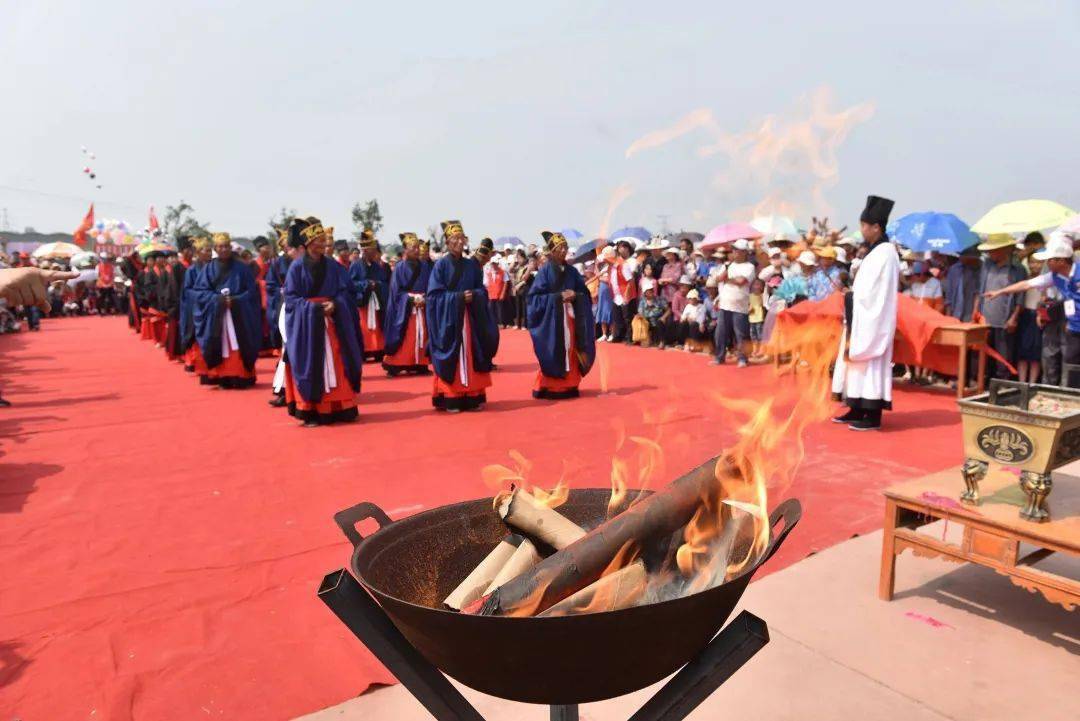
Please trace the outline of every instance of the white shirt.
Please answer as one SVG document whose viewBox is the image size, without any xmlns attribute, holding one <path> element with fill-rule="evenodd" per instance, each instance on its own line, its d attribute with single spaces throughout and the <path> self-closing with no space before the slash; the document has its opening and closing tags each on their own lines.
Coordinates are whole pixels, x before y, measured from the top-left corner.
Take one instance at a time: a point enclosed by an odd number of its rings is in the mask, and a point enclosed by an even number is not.
<svg viewBox="0 0 1080 721">
<path fill-rule="evenodd" d="M 704 304 L 700 303 L 696 304 L 689 303 L 683 310 L 680 319 L 694 324 L 700 324 L 704 321 L 706 309 Z"/>
<path fill-rule="evenodd" d="M 741 286 L 731 282 L 723 282 L 719 294 L 718 307 L 722 310 L 740 313 L 749 313 L 750 282 L 754 279 L 756 273 L 755 266 L 749 262 L 738 263 L 732 262 L 727 265 L 727 280 L 742 279 L 746 281 Z"/>
<path fill-rule="evenodd" d="M 913 282 L 910 287 L 910 296 L 917 299 L 934 299 L 943 297 L 943 293 L 941 284 L 939 280 L 931 276 L 924 282 Z"/>
</svg>

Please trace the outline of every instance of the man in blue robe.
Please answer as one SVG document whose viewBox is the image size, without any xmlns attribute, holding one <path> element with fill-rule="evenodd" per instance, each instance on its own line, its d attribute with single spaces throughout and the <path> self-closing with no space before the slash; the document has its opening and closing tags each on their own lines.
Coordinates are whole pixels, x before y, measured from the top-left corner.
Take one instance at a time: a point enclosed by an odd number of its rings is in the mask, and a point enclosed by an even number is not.
<svg viewBox="0 0 1080 721">
<path fill-rule="evenodd" d="M 261 347 L 262 335 L 262 315 L 258 288 L 250 266 L 234 256 L 229 233 L 214 233 L 212 243 L 217 257 L 209 263 L 198 276 L 191 292 L 195 336 L 207 365 L 209 382 L 224 388 L 246 388 L 255 385 L 255 363 Z"/>
<path fill-rule="evenodd" d="M 357 395 L 360 391 L 363 353 L 353 286 L 347 270 L 339 262 L 327 256 L 327 233 L 316 218 L 298 221 L 297 231 L 307 251 L 289 267 L 284 287 L 285 319 L 286 395 L 290 414 L 302 421 L 303 426 L 309 427 L 357 419 Z"/>
<path fill-rule="evenodd" d="M 399 237 L 403 248 L 403 257 L 393 269 L 384 319 L 385 345 L 384 368 L 391 377 L 403 372 L 423 374 L 429 373 L 428 335 L 425 317 L 425 295 L 431 271 L 431 264 L 422 262 L 420 255 L 420 241 L 414 233 L 400 233 Z"/>
<path fill-rule="evenodd" d="M 540 365 L 533 391 L 534 398 L 563 399 L 578 397 L 580 384 L 595 360 L 595 325 L 590 294 L 580 273 L 566 262 L 568 244 L 563 234 L 543 231 L 548 261 L 538 271 L 527 297 L 527 322 L 536 355 Z"/>
<path fill-rule="evenodd" d="M 484 287 L 482 269 L 475 259 L 463 256 L 467 240 L 460 221 L 452 220 L 441 223 L 448 253 L 435 263 L 428 285 L 426 299 L 426 316 L 429 334 L 429 350 L 434 371 L 433 407 L 455 413 L 464 410 L 479 410 L 486 401 L 486 390 L 491 384 L 492 361 L 498 349 L 499 330 Z"/>
<path fill-rule="evenodd" d="M 360 242 L 361 258 L 350 265 L 349 271 L 355 290 L 356 303 L 360 314 L 360 325 L 364 343 L 365 359 L 376 362 L 381 362 L 385 354 L 384 325 L 384 316 L 389 289 L 390 273 L 388 266 L 382 261 L 381 252 L 374 234 L 370 229 L 366 229 L 361 233 Z"/>
</svg>

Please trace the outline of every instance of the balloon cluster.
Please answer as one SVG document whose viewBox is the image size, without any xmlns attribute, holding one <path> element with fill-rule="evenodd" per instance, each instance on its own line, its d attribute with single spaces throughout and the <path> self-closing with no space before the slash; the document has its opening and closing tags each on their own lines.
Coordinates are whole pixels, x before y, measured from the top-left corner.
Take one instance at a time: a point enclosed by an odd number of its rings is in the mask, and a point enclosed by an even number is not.
<svg viewBox="0 0 1080 721">
<path fill-rule="evenodd" d="M 118 245 L 132 245 L 140 240 L 139 234 L 135 234 L 132 229 L 126 221 L 113 219 L 105 219 L 97 221 L 87 234 L 100 243 L 114 243 Z"/>
<path fill-rule="evenodd" d="M 82 167 L 83 174 L 92 182 L 96 181 L 97 177 L 97 173 L 87 164 Z M 96 160 L 96 154 L 88 150 L 86 146 L 82 146 L 81 151 L 86 161 L 92 161 Z M 102 185 L 99 183 L 95 183 L 96 189 L 101 189 Z"/>
</svg>

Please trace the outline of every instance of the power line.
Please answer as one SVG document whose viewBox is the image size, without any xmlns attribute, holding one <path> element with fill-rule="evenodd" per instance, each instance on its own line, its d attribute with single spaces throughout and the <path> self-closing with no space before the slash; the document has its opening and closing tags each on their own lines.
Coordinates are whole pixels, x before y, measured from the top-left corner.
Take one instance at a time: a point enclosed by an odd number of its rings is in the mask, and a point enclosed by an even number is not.
<svg viewBox="0 0 1080 721">
<path fill-rule="evenodd" d="M 108 205 L 136 210 L 141 210 L 144 206 L 139 204 L 86 197 L 66 195 L 4 185 L 0 185 L 0 190 L 5 190 L 44 197 L 66 200 L 80 201 L 88 203 L 92 203 Z"/>
</svg>

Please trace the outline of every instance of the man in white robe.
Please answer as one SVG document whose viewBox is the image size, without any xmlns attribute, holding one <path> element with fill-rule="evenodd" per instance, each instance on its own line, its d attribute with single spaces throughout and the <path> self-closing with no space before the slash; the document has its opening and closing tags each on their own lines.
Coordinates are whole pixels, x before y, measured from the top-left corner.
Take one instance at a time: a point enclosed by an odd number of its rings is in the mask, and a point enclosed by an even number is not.
<svg viewBox="0 0 1080 721">
<path fill-rule="evenodd" d="M 844 401 L 848 408 L 846 413 L 833 419 L 837 423 L 846 423 L 852 431 L 880 430 L 882 411 L 892 408 L 892 357 L 897 318 L 897 297 L 900 267 L 899 256 L 884 232 L 894 201 L 870 195 L 860 219 L 863 237 L 869 249 L 856 274 L 851 291 L 845 294 L 845 315 L 844 330 L 834 370 L 832 388 L 835 399 Z"/>
</svg>

